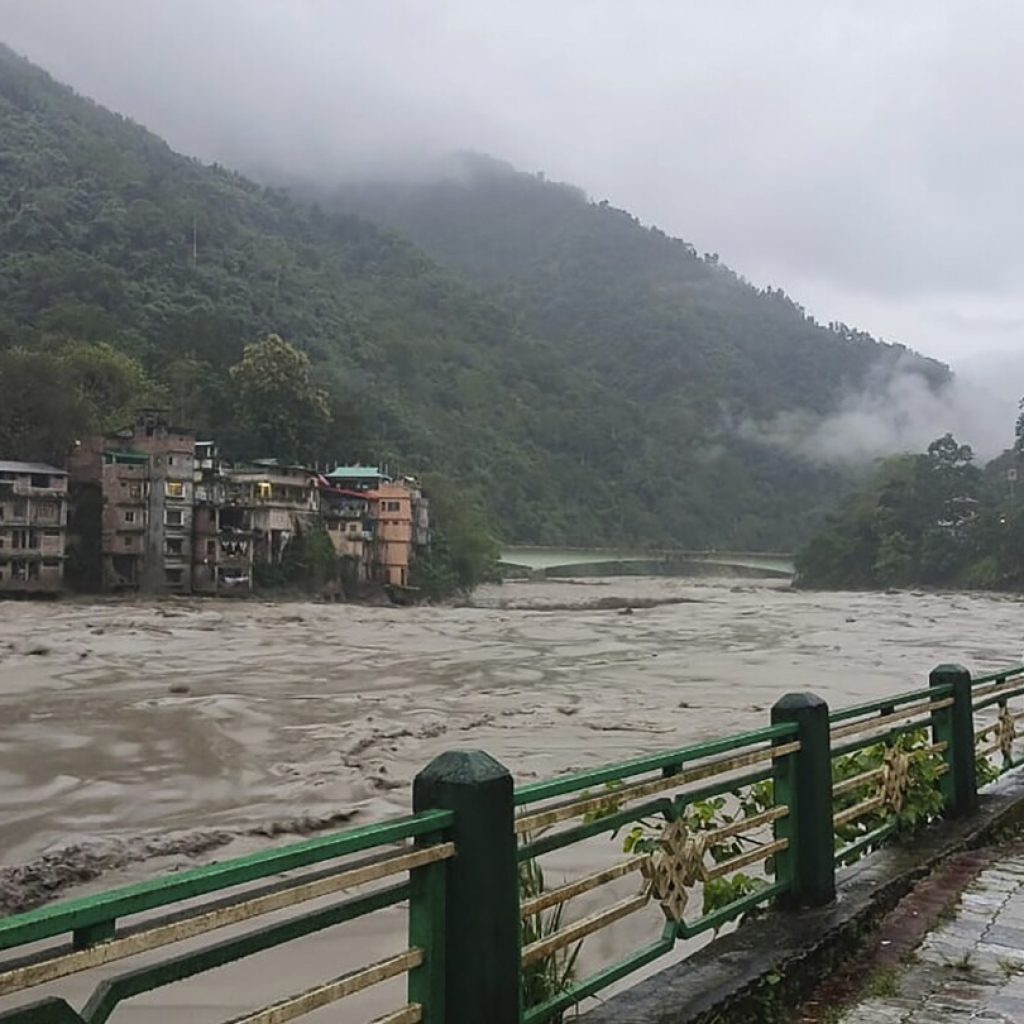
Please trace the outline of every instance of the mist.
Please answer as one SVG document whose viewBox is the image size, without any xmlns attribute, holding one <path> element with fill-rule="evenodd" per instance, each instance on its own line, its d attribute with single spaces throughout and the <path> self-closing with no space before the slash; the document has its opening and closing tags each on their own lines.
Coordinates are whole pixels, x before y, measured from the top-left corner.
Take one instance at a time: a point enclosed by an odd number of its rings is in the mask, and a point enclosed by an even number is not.
<svg viewBox="0 0 1024 1024">
<path fill-rule="evenodd" d="M 1012 445 L 1019 397 L 1014 388 L 1024 373 L 1024 353 L 1019 355 L 974 360 L 948 382 L 937 389 L 908 362 L 878 370 L 863 390 L 845 395 L 835 413 L 824 417 L 801 410 L 780 413 L 766 421 L 742 420 L 734 431 L 746 440 L 780 449 L 818 464 L 858 466 L 889 454 L 924 451 L 930 442 L 947 433 L 972 447 L 980 463 L 994 458 Z"/>
</svg>

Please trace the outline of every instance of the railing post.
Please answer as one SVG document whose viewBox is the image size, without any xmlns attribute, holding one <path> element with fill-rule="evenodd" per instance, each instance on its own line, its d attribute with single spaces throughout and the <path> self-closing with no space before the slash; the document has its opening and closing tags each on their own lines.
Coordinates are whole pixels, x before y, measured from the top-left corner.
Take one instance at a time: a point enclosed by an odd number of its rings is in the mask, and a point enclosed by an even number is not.
<svg viewBox="0 0 1024 1024">
<path fill-rule="evenodd" d="M 946 742 L 947 746 L 944 756 L 948 771 L 941 780 L 946 815 L 952 817 L 973 814 L 978 805 L 971 673 L 961 665 L 945 664 L 937 667 L 930 673 L 929 682 L 931 687 L 952 687 L 952 705 L 931 712 L 932 743 Z"/>
<path fill-rule="evenodd" d="M 408 927 L 409 947 L 423 949 L 425 961 L 408 974 L 408 1002 L 422 1007 L 421 1024 L 445 1024 L 446 1016 L 446 894 L 446 865 L 444 861 L 436 861 L 411 870 Z M 448 841 L 447 833 L 429 833 L 416 838 L 416 847 L 428 847 Z"/>
<path fill-rule="evenodd" d="M 456 846 L 456 855 L 445 862 L 446 879 L 444 936 L 445 958 L 445 1024 L 518 1024 L 520 1017 L 520 935 L 517 846 L 514 828 L 513 781 L 507 768 L 482 751 L 449 751 L 438 756 L 414 778 L 413 810 L 443 809 L 453 811 L 456 818 L 450 835 Z"/>
<path fill-rule="evenodd" d="M 795 723 L 797 727 L 796 739 L 801 743 L 800 750 L 775 760 L 775 803 L 789 805 L 789 814 L 776 823 L 777 838 L 787 838 L 790 844 L 783 861 L 790 890 L 779 898 L 779 905 L 788 909 L 827 904 L 835 898 L 835 881 L 830 730 L 828 704 L 813 693 L 791 693 L 781 697 L 771 709 L 771 724 Z M 791 742 L 791 739 L 779 739 L 777 745 Z"/>
</svg>

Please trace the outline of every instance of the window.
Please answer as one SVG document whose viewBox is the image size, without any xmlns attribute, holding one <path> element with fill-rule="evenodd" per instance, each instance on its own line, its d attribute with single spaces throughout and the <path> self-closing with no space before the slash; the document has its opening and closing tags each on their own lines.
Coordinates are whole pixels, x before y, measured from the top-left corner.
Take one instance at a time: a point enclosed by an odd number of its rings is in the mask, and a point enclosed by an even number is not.
<svg viewBox="0 0 1024 1024">
<path fill-rule="evenodd" d="M 179 556 L 183 553 L 183 540 L 179 538 L 168 538 L 165 542 L 165 554 Z"/>
<path fill-rule="evenodd" d="M 181 584 L 183 576 L 183 570 L 180 568 L 170 568 L 165 570 L 165 576 L 167 584 L 176 585 Z"/>
<path fill-rule="evenodd" d="M 45 537 L 52 538 L 56 538 L 60 536 L 60 531 L 56 529 L 46 529 L 43 531 Z"/>
<path fill-rule="evenodd" d="M 401 508 L 401 503 L 398 501 L 386 501 L 382 504 L 384 505 L 384 510 L 388 512 L 399 512 Z"/>
<path fill-rule="evenodd" d="M 179 509 L 170 509 L 165 512 L 166 518 L 166 524 L 170 526 L 181 526 L 183 523 L 183 512 Z"/>
<path fill-rule="evenodd" d="M 206 546 L 206 550 L 207 558 L 215 558 L 216 554 L 216 541 L 212 540 L 208 540 Z"/>
<path fill-rule="evenodd" d="M 174 457 L 172 456 L 168 456 L 168 465 L 173 465 L 174 463 Z"/>
<path fill-rule="evenodd" d="M 32 488 L 49 488 L 51 484 L 49 475 L 43 474 L 32 474 L 30 480 L 30 484 Z"/>
<path fill-rule="evenodd" d="M 354 534 L 360 532 L 360 524 L 357 522 L 350 522 L 348 525 L 348 532 Z"/>
<path fill-rule="evenodd" d="M 136 511 L 126 511 L 124 515 L 125 524 L 126 523 L 130 524 L 136 521 Z"/>
<path fill-rule="evenodd" d="M 122 539 L 123 546 L 126 548 L 130 548 L 132 545 L 132 538 L 127 536 Z"/>
<path fill-rule="evenodd" d="M 23 499 L 17 499 L 14 501 L 13 512 L 14 518 L 24 518 L 27 514 L 27 502 Z"/>
<path fill-rule="evenodd" d="M 165 493 L 166 493 L 167 497 L 180 498 L 184 496 L 184 484 L 180 481 L 167 481 Z"/>
<path fill-rule="evenodd" d="M 134 500 L 141 500 L 141 484 L 133 484 L 129 486 L 129 497 Z"/>
</svg>

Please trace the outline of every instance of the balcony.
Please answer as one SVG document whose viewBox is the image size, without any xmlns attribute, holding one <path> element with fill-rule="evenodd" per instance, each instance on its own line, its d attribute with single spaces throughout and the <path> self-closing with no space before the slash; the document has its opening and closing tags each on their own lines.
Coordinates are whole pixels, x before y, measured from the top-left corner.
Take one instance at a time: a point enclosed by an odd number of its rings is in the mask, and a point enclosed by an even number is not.
<svg viewBox="0 0 1024 1024">
<path fill-rule="evenodd" d="M 26 548 L 13 548 L 5 546 L 0 548 L 0 561 L 8 562 L 14 560 L 36 561 L 41 560 L 44 556 L 47 558 L 59 558 L 61 556 L 49 550 L 44 553 L 42 547 Z"/>
<path fill-rule="evenodd" d="M 14 482 L 10 492 L 17 496 L 53 499 L 67 498 L 67 485 L 56 487 L 36 487 L 27 481 L 19 480 Z"/>
</svg>

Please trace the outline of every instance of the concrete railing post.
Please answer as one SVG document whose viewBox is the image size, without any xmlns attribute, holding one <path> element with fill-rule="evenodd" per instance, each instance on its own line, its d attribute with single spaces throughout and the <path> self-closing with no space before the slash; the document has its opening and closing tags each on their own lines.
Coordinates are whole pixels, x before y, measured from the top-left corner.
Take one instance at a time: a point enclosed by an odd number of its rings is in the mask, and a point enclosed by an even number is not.
<svg viewBox="0 0 1024 1024">
<path fill-rule="evenodd" d="M 445 1024 L 519 1024 L 521 995 L 520 940 L 517 845 L 514 829 L 513 781 L 508 769 L 483 751 L 452 751 L 441 754 L 414 778 L 413 810 L 444 809 L 455 813 L 451 837 L 456 846 L 456 856 L 446 861 L 445 910 Z"/>
<path fill-rule="evenodd" d="M 776 740 L 777 746 L 799 740 L 800 750 L 775 760 L 775 802 L 789 805 L 789 814 L 776 823 L 776 836 L 789 839 L 789 847 L 780 860 L 784 879 L 790 883 L 789 890 L 779 898 L 779 905 L 787 909 L 828 904 L 835 896 L 831 752 L 828 704 L 813 693 L 791 693 L 781 697 L 771 709 L 772 725 L 792 723 L 797 727 L 796 736 Z"/>
<path fill-rule="evenodd" d="M 948 770 L 941 780 L 946 815 L 952 817 L 967 815 L 974 812 L 978 805 L 971 673 L 961 665 L 945 664 L 937 667 L 930 674 L 929 681 L 930 687 L 952 687 L 952 695 L 936 695 L 936 702 L 951 698 L 951 705 L 933 711 L 931 715 L 932 743 L 946 742 L 947 746 L 944 755 Z"/>
</svg>

